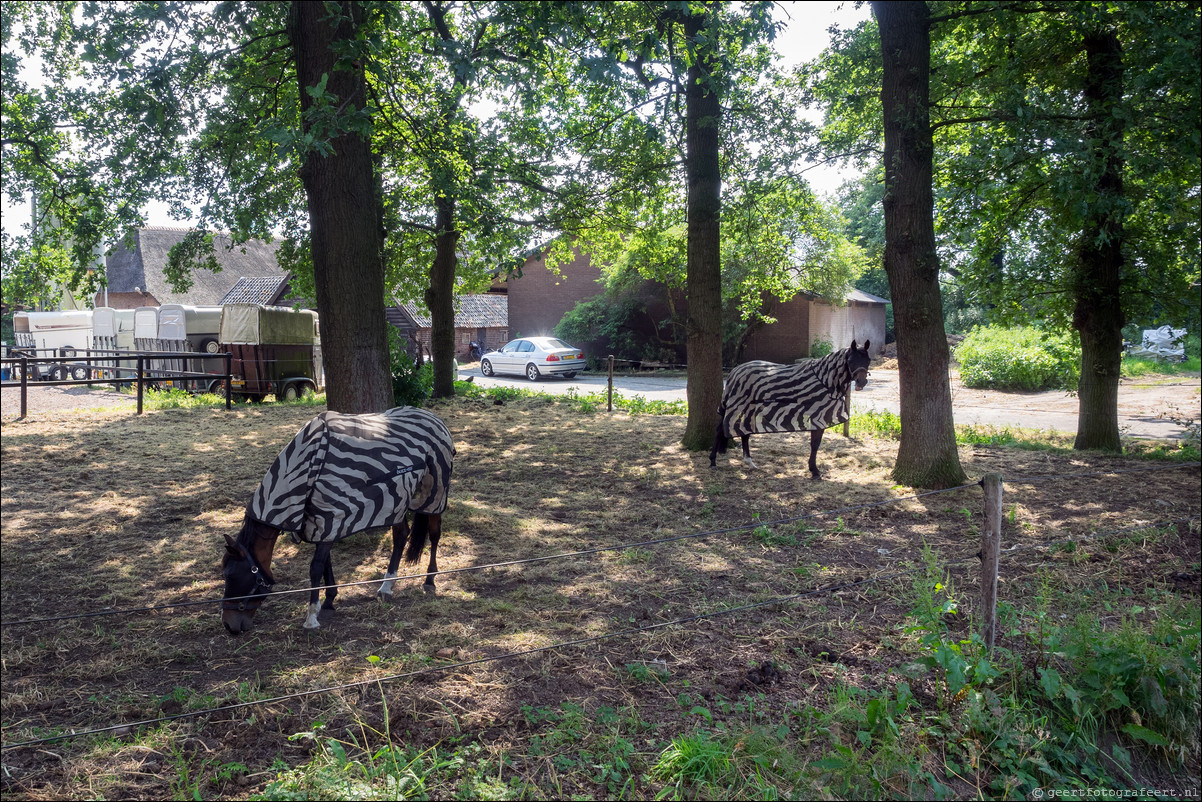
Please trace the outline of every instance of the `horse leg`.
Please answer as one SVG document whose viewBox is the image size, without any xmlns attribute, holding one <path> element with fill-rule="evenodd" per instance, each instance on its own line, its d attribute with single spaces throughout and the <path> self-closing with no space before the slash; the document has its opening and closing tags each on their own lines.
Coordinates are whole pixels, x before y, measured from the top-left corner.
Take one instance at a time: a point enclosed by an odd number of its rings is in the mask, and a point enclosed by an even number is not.
<svg viewBox="0 0 1202 802">
<path fill-rule="evenodd" d="M 719 453 L 725 453 L 727 444 L 725 435 L 723 432 L 721 420 L 717 426 L 714 442 L 709 457 L 711 467 L 716 467 L 716 455 Z"/>
<path fill-rule="evenodd" d="M 408 514 L 392 527 L 393 546 L 385 578 L 377 593 L 377 598 L 383 601 L 390 601 L 401 558 L 404 545 L 409 535 Z"/>
<path fill-rule="evenodd" d="M 822 478 L 818 470 L 816 463 L 816 455 L 819 449 L 825 429 L 816 429 L 811 432 L 811 450 L 808 464 L 813 480 L 819 480 Z"/>
<path fill-rule="evenodd" d="M 326 567 L 329 560 L 331 544 L 323 543 L 317 546 L 310 567 L 311 594 L 306 619 L 303 625 L 305 629 L 315 629 L 321 627 L 318 619 L 320 591 L 318 589 L 323 583 L 323 579 L 326 574 Z"/>
<path fill-rule="evenodd" d="M 741 439 L 743 455 L 743 460 L 746 467 L 753 469 L 757 469 L 758 467 L 750 457 L 749 444 L 749 435 L 742 435 Z"/>
<path fill-rule="evenodd" d="M 328 554 L 326 559 L 323 580 L 327 588 L 325 592 L 325 600 L 321 608 L 330 610 L 334 609 L 334 600 L 337 595 L 338 591 L 332 565 L 332 557 Z"/>
<path fill-rule="evenodd" d="M 434 575 L 438 572 L 436 555 L 441 533 L 441 514 L 427 515 L 430 547 L 430 560 L 427 571 L 427 576 L 422 588 L 425 592 L 432 594 L 436 593 Z"/>
</svg>

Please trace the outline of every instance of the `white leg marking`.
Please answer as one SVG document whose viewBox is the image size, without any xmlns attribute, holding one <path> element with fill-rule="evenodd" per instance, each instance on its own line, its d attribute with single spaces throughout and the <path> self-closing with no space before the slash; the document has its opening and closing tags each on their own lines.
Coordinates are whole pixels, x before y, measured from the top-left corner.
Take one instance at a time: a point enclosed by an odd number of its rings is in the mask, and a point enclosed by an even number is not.
<svg viewBox="0 0 1202 802">
<path fill-rule="evenodd" d="M 753 461 L 750 457 L 745 457 L 743 461 L 745 466 L 751 469 L 758 469 L 758 467 Z"/>
<path fill-rule="evenodd" d="M 393 572 L 387 572 L 384 580 L 377 593 L 377 597 L 385 601 L 390 600 L 393 590 L 394 580 L 397 575 Z"/>
<path fill-rule="evenodd" d="M 311 603 L 308 608 L 308 614 L 303 626 L 307 629 L 316 629 L 320 627 L 320 624 L 318 620 L 318 612 L 320 608 L 319 603 Z"/>
</svg>

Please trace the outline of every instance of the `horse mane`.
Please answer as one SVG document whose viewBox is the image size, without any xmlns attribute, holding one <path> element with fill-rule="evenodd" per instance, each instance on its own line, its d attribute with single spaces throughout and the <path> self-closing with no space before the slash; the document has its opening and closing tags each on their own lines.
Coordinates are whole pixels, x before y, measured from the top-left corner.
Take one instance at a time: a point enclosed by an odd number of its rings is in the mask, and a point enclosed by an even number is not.
<svg viewBox="0 0 1202 802">
<path fill-rule="evenodd" d="M 238 535 L 235 540 L 236 544 L 243 547 L 249 552 L 253 546 L 255 537 L 253 523 L 248 511 L 244 516 L 243 523 Z M 220 567 L 225 568 L 228 564 L 232 557 L 228 547 L 223 553 Z"/>
</svg>

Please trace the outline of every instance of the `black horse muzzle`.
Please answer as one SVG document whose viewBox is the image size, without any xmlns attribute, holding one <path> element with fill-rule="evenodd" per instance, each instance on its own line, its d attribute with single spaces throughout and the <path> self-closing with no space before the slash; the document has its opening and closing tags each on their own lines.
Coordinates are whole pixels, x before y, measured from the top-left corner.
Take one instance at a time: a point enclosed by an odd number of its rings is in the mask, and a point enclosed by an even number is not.
<svg viewBox="0 0 1202 802">
<path fill-rule="evenodd" d="M 274 584 L 266 579 L 265 574 L 252 560 L 250 571 L 255 583 L 250 593 L 221 600 L 223 625 L 232 634 L 238 634 L 251 628 L 251 618 L 262 604 L 266 596 L 270 594 Z"/>
</svg>

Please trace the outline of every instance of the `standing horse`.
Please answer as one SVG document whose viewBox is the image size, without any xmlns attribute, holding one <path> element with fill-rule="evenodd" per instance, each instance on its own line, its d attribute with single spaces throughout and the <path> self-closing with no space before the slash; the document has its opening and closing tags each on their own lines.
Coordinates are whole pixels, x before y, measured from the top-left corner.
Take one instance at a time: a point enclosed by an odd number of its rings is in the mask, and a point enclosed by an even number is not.
<svg viewBox="0 0 1202 802">
<path fill-rule="evenodd" d="M 728 377 L 718 411 L 719 417 L 714 445 L 710 454 L 710 465 L 715 466 L 717 453 L 726 453 L 727 439 L 736 435 L 741 437 L 744 462 L 747 467 L 756 468 L 749 451 L 750 434 L 804 431 L 811 431 L 811 447 L 808 465 L 813 479 L 822 479 L 816 464 L 816 457 L 825 429 L 848 420 L 846 397 L 849 384 L 854 381 L 858 391 L 866 385 L 870 360 L 868 339 L 861 348 L 853 341 L 850 347 L 815 360 L 806 360 L 789 366 L 762 361 L 749 362 L 736 366 Z"/>
<path fill-rule="evenodd" d="M 373 527 L 392 526 L 393 547 L 385 579 L 378 592 L 380 599 L 390 599 L 402 551 L 408 539 L 407 562 L 416 562 L 428 538 L 431 558 L 423 588 L 433 593 L 442 514 L 446 507 L 454 453 L 451 435 L 442 420 L 427 411 L 400 406 L 383 413 L 355 415 L 325 412 L 312 419 L 277 456 L 248 504 L 242 528 L 236 539 L 226 535 L 226 551 L 222 561 L 226 581 L 221 620 L 231 635 L 250 630 L 253 616 L 275 582 L 269 566 L 277 539 L 286 530 L 297 539 L 317 545 L 310 567 L 311 596 L 304 628 L 318 629 L 319 587 L 335 585 L 330 552 L 335 541 Z M 337 587 L 327 587 L 323 609 L 332 609 Z M 412 532 L 406 518 L 413 511 Z"/>
</svg>

